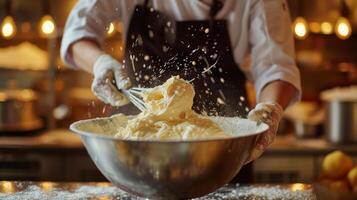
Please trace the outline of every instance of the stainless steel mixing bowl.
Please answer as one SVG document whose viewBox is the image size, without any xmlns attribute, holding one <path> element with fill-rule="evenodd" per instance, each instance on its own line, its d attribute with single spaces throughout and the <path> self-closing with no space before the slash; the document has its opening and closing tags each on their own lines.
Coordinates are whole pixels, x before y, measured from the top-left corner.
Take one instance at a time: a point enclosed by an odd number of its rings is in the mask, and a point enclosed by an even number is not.
<svg viewBox="0 0 357 200">
<path fill-rule="evenodd" d="M 183 141 L 168 141 L 126 140 L 115 138 L 111 135 L 116 132 L 117 128 L 123 125 L 119 115 L 109 118 L 100 118 L 80 121 L 73 123 L 70 127 L 71 130 L 79 134 L 86 148 L 95 164 L 106 178 L 121 189 L 130 193 L 148 198 L 163 199 L 182 199 L 202 196 L 214 191 L 230 181 L 239 171 L 250 154 L 258 134 L 262 133 L 267 130 L 268 126 L 264 124 L 257 126 L 252 121 L 243 119 L 239 121 L 240 132 L 238 136 L 227 138 Z"/>
</svg>

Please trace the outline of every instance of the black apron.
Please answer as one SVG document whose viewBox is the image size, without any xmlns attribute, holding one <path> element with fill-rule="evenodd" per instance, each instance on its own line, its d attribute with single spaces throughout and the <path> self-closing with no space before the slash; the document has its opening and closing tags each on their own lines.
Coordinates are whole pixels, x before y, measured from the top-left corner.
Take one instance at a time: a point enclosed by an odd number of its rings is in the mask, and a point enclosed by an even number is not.
<svg viewBox="0 0 357 200">
<path fill-rule="evenodd" d="M 144 5 L 137 5 L 134 10 L 128 29 L 126 38 L 125 59 L 125 65 L 134 86 L 141 87 L 152 87 L 163 84 L 166 80 L 173 76 L 177 75 L 193 84 L 196 94 L 194 98 L 193 110 L 202 114 L 224 116 L 237 116 L 246 117 L 248 110 L 248 106 L 246 98 L 246 91 L 245 87 L 246 79 L 243 73 L 235 62 L 233 57 L 231 45 L 227 27 L 226 20 L 214 20 L 214 16 L 222 8 L 222 4 L 219 0 L 214 0 L 210 10 L 210 20 L 175 21 L 166 15 L 148 6 L 148 0 L 145 0 Z"/>
<path fill-rule="evenodd" d="M 222 5 L 219 1 L 215 0 L 211 8 L 210 16 L 211 20 L 175 21 L 161 13 L 148 6 L 148 1 L 146 0 L 144 6 L 138 5 L 135 9 L 129 25 L 126 41 L 125 56 L 125 65 L 128 69 L 129 77 L 132 77 L 133 85 L 141 87 L 152 87 L 160 85 L 172 76 L 177 75 L 193 84 L 196 92 L 193 109 L 199 113 L 211 115 L 228 116 L 246 116 L 248 109 L 245 86 L 246 79 L 243 73 L 235 62 L 233 57 L 231 45 L 225 20 L 213 20 L 214 16 L 219 10 Z"/>
</svg>

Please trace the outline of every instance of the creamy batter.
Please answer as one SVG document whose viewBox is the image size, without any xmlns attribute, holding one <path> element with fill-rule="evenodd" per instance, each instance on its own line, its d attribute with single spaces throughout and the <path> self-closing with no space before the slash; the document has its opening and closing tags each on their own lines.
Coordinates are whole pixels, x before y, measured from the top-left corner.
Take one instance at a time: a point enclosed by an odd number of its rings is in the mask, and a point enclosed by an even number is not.
<svg viewBox="0 0 357 200">
<path fill-rule="evenodd" d="M 147 108 L 140 114 L 132 118 L 126 118 L 126 124 L 118 130 L 116 137 L 128 139 L 170 139 L 179 140 L 194 139 L 214 137 L 228 137 L 219 126 L 212 121 L 196 113 L 192 110 L 193 100 L 195 93 L 193 86 L 189 83 L 176 76 L 167 80 L 164 84 L 148 90 L 144 92 L 142 96 Z"/>
</svg>

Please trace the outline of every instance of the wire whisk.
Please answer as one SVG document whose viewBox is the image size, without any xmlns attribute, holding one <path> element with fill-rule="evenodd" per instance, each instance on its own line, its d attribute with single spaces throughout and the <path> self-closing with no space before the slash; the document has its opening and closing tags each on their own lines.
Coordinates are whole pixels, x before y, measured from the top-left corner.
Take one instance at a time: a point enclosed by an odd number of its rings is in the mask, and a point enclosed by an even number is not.
<svg viewBox="0 0 357 200">
<path fill-rule="evenodd" d="M 123 92 L 129 100 L 130 102 L 134 104 L 134 106 L 138 108 L 140 111 L 144 111 L 146 109 L 146 105 L 143 100 L 142 97 L 143 92 L 147 91 L 148 89 L 149 88 L 144 88 L 134 87 L 127 90 L 123 90 Z"/>
</svg>

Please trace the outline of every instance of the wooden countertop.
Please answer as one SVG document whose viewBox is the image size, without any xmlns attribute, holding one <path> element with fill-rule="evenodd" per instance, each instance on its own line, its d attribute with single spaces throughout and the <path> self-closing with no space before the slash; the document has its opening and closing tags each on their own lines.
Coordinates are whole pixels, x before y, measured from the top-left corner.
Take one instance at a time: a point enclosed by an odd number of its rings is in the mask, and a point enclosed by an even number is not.
<svg viewBox="0 0 357 200">
<path fill-rule="evenodd" d="M 80 182 L 82 183 L 74 182 L 67 183 L 51 182 L 32 182 L 10 181 L 0 181 L 0 199 L 52 199 L 121 199 L 125 199 L 129 200 L 134 199 L 142 199 L 135 196 L 133 196 L 121 190 L 107 182 Z M 199 199 L 249 199 L 303 199 L 307 200 L 312 199 L 316 199 L 316 195 L 312 185 L 296 183 L 297 184 L 292 184 L 246 185 L 228 185 L 206 196 L 197 199 Z"/>
<path fill-rule="evenodd" d="M 350 144 L 338 145 L 330 143 L 323 138 L 303 139 L 299 139 L 295 137 L 293 133 L 282 136 L 278 136 L 273 143 L 268 149 L 266 153 L 269 154 L 285 154 L 289 155 L 300 154 L 304 154 L 308 155 L 317 154 L 325 155 L 325 154 L 335 150 L 341 150 L 352 155 L 353 154 L 357 154 L 357 144 Z"/>
<path fill-rule="evenodd" d="M 81 141 L 79 136 L 66 129 L 59 129 L 57 130 L 49 131 L 35 136 L 23 137 L 0 137 L 0 149 L 20 148 L 21 149 L 27 148 L 36 149 L 73 149 L 85 149 Z M 266 154 L 283 154 L 285 153 L 289 155 L 296 154 L 324 154 L 333 150 L 338 149 L 342 150 L 348 153 L 357 154 L 357 145 L 334 145 L 329 143 L 323 139 L 297 139 L 293 134 L 286 135 L 277 137 L 272 145 L 267 150 Z"/>
<path fill-rule="evenodd" d="M 22 136 L 11 137 L 13 136 L 0 137 L 0 148 L 38 148 L 42 149 L 44 148 L 49 149 L 47 148 L 76 149 L 83 149 L 84 147 L 79 136 L 75 134 L 69 130 L 65 129 L 58 129 L 51 131 L 47 131 L 34 136 L 28 136 L 20 137 Z"/>
</svg>

